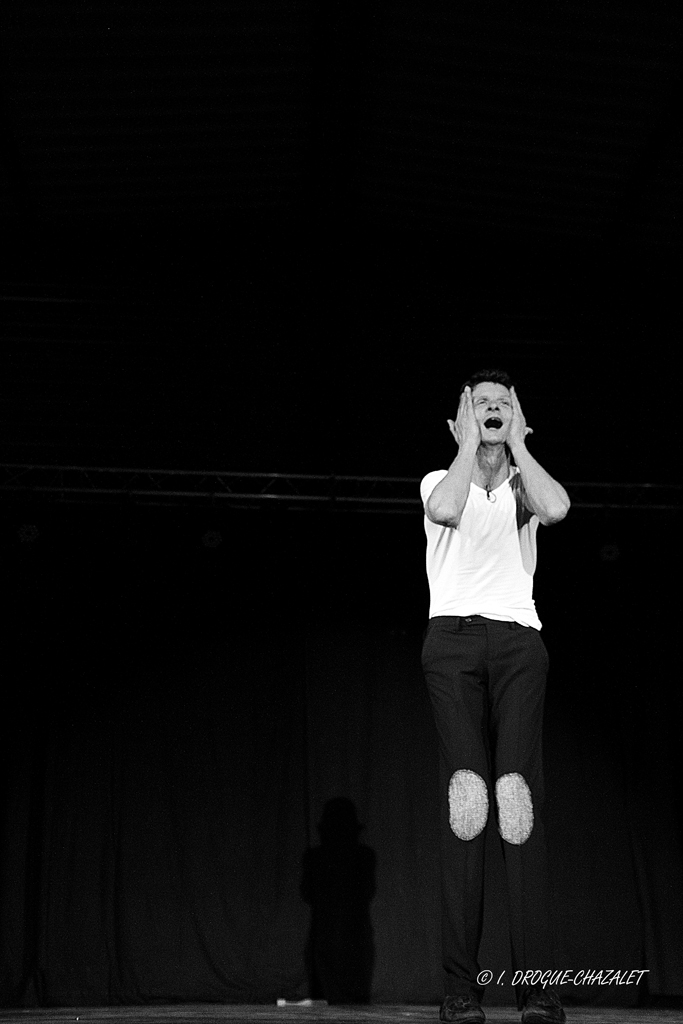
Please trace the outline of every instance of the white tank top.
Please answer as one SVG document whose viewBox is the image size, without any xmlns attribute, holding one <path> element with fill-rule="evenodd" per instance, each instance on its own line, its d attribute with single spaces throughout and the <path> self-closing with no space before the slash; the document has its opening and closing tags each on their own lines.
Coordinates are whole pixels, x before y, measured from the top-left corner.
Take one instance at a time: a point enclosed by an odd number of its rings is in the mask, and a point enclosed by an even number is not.
<svg viewBox="0 0 683 1024">
<path fill-rule="evenodd" d="M 536 565 L 536 534 L 540 519 L 523 505 L 519 469 L 513 466 L 508 479 L 491 493 L 495 500 L 488 499 L 486 490 L 472 483 L 458 528 L 445 527 L 434 523 L 425 515 L 424 523 L 427 540 L 426 565 L 430 591 L 429 616 L 465 616 L 477 614 L 493 619 L 516 622 L 540 630 L 541 626 L 533 599 L 533 577 Z M 435 486 L 447 475 L 447 469 L 429 473 L 421 482 L 421 495 L 424 506 Z"/>
</svg>

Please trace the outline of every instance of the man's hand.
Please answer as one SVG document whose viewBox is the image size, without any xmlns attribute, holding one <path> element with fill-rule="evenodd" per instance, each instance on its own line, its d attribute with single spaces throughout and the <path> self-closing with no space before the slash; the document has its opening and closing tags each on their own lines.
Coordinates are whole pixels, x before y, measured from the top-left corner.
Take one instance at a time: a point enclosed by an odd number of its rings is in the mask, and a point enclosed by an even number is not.
<svg viewBox="0 0 683 1024">
<path fill-rule="evenodd" d="M 526 436 L 534 431 L 526 425 L 526 421 L 514 387 L 510 387 L 510 391 L 512 406 L 512 417 L 508 434 L 507 443 L 512 453 L 517 448 L 524 445 Z"/>
<path fill-rule="evenodd" d="M 461 396 L 456 420 L 447 420 L 449 427 L 460 449 L 466 448 L 468 444 L 476 448 L 480 445 L 481 437 L 480 427 L 474 413 L 471 391 L 471 387 L 466 387 Z"/>
</svg>

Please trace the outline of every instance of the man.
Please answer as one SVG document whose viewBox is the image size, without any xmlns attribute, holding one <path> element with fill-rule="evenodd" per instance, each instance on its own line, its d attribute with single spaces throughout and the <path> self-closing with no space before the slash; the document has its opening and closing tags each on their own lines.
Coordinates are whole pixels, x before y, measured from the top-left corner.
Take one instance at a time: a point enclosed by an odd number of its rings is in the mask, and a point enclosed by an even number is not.
<svg viewBox="0 0 683 1024">
<path fill-rule="evenodd" d="M 543 799 L 541 732 L 548 657 L 532 595 L 538 524 L 550 525 L 563 519 L 571 506 L 566 490 L 543 469 L 526 448 L 528 428 L 514 386 L 505 371 L 479 371 L 463 386 L 456 421 L 447 421 L 459 450 L 449 469 L 429 473 L 421 483 L 427 541 L 427 570 L 430 588 L 430 618 L 423 645 L 422 662 L 439 738 L 442 878 L 442 937 L 446 995 L 439 1014 L 442 1021 L 477 1024 L 485 1019 L 480 1003 L 483 992 L 477 959 L 483 919 L 485 828 L 490 809 L 495 808 L 507 874 L 513 971 L 550 970 L 551 946 L 548 920 L 546 850 L 540 812 Z M 517 996 L 523 1024 L 559 1024 L 566 1018 L 556 993 L 547 988 L 518 989 Z"/>
</svg>

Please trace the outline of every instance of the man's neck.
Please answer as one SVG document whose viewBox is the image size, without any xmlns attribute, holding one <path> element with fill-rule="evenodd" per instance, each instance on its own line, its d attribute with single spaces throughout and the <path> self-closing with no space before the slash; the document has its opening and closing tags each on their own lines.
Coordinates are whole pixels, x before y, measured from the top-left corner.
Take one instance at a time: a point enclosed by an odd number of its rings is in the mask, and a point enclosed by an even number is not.
<svg viewBox="0 0 683 1024">
<path fill-rule="evenodd" d="M 491 490 L 497 487 L 507 479 L 509 474 L 509 458 L 505 444 L 488 446 L 480 445 L 477 452 L 473 482 L 479 486 Z"/>
</svg>

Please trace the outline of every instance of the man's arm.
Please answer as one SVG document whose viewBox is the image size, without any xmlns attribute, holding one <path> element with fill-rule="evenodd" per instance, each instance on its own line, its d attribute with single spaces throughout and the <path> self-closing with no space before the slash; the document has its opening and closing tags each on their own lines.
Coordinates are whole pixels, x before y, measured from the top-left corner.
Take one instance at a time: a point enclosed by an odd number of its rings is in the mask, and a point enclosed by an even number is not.
<svg viewBox="0 0 683 1024">
<path fill-rule="evenodd" d="M 459 446 L 458 454 L 450 467 L 446 476 L 437 484 L 426 502 L 425 511 L 427 516 L 431 521 L 440 525 L 454 528 L 458 526 L 468 497 L 480 439 L 480 430 L 474 414 L 470 387 L 464 390 L 461 397 L 456 422 L 448 420 L 449 426 Z"/>
<path fill-rule="evenodd" d="M 508 439 L 508 445 L 518 467 L 530 509 L 537 515 L 542 524 L 548 525 L 561 521 L 569 510 L 571 502 L 565 488 L 552 478 L 530 454 L 526 448 L 525 439 L 528 429 L 515 390 L 511 388 L 513 411 L 513 418 Z"/>
<path fill-rule="evenodd" d="M 570 509 L 570 500 L 565 489 L 547 473 L 522 444 L 511 449 L 522 480 L 527 501 L 530 508 L 538 517 L 542 524 L 548 525 L 561 521 Z"/>
<path fill-rule="evenodd" d="M 458 526 L 469 494 L 471 480 L 476 457 L 477 447 L 461 447 L 447 474 L 434 488 L 426 503 L 425 510 L 428 518 L 439 525 L 454 528 Z"/>
</svg>

